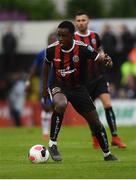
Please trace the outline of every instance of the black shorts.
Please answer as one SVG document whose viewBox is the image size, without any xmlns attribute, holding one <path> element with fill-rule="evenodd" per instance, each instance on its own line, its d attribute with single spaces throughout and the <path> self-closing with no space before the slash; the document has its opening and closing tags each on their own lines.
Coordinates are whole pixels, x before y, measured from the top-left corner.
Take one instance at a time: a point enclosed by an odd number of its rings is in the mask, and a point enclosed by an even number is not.
<svg viewBox="0 0 136 180">
<path fill-rule="evenodd" d="M 96 109 L 94 104 L 91 98 L 90 97 L 88 92 L 85 86 L 81 86 L 72 88 L 64 87 L 59 87 L 61 88 L 61 92 L 67 97 L 67 99 L 73 106 L 77 112 L 81 113 L 93 111 Z"/>
<path fill-rule="evenodd" d="M 106 78 L 103 76 L 95 80 L 88 83 L 87 86 L 86 86 L 90 96 L 91 97 L 93 101 L 100 95 L 104 93 L 109 93 L 109 82 L 107 82 Z"/>
</svg>

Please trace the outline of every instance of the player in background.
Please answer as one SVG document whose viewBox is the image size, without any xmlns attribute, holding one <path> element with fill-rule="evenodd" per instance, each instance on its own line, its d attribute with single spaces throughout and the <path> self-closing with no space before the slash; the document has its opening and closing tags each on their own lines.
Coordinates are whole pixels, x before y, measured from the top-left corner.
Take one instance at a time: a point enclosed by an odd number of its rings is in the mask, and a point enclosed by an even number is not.
<svg viewBox="0 0 136 180">
<path fill-rule="evenodd" d="M 43 66 L 43 74 L 42 93 L 45 100 L 49 92 L 49 94 L 53 101 L 53 113 L 51 121 L 51 125 L 49 147 L 49 151 L 51 156 L 54 161 L 61 161 L 62 159 L 57 147 L 57 139 L 61 126 L 63 120 L 63 116 L 67 106 L 69 100 L 73 106 L 76 110 L 79 113 L 83 116 L 94 131 L 98 140 L 104 155 L 104 161 L 114 161 L 119 160 L 115 156 L 110 153 L 108 146 L 108 142 L 106 132 L 102 124 L 99 119 L 96 109 L 91 99 L 85 86 L 86 74 L 87 60 L 98 62 L 103 64 L 107 66 L 111 66 L 112 62 L 111 58 L 106 54 L 102 53 L 98 53 L 90 46 L 81 42 L 73 40 L 74 36 L 75 28 L 73 24 L 69 21 L 64 21 L 58 25 L 57 32 L 59 41 L 57 41 L 49 46 L 46 50 L 46 55 L 45 60 Z M 54 72 L 54 78 L 52 83 L 50 87 L 50 91 L 47 91 L 48 87 L 48 80 L 51 67 L 53 68 Z"/>
<path fill-rule="evenodd" d="M 112 136 L 112 140 L 111 144 L 119 147 L 120 148 L 126 148 L 126 144 L 123 143 L 121 139 L 118 135 L 116 122 L 116 118 L 112 107 L 109 89 L 109 82 L 107 82 L 103 69 L 103 67 L 99 64 L 97 64 L 92 61 L 88 61 L 88 81 L 86 86 L 93 101 L 97 98 L 99 98 L 101 101 L 103 105 L 105 112 L 106 117 L 110 130 Z M 75 33 L 75 39 L 78 40 L 82 41 L 87 44 L 91 45 L 97 52 L 103 52 L 99 35 L 95 32 L 94 31 L 90 31 L 88 27 L 89 21 L 89 17 L 86 13 L 82 12 L 80 12 L 75 15 L 75 25 L 77 30 Z M 93 147 L 96 149 L 100 148 L 98 141 L 93 131 L 92 132 L 92 139 Z"/>
<path fill-rule="evenodd" d="M 48 139 L 49 130 L 50 126 L 50 121 L 52 114 L 52 104 L 49 98 L 46 103 L 46 107 L 43 103 L 44 100 L 41 98 L 42 109 L 43 109 L 41 113 L 41 122 L 43 138 L 46 139 L 44 140 Z M 42 67 L 43 61 L 46 55 L 46 53 L 45 49 L 41 51 L 40 51 L 35 58 L 30 69 L 30 71 L 27 78 L 26 85 L 26 89 L 28 90 L 30 88 L 31 84 L 31 80 L 34 76 L 35 74 L 39 74 L 38 75 L 40 78 L 41 80 Z M 56 35 L 55 33 L 51 33 L 48 38 L 48 45 L 56 41 Z M 41 86 L 41 83 L 40 84 Z M 41 87 L 40 88 L 41 90 Z"/>
</svg>

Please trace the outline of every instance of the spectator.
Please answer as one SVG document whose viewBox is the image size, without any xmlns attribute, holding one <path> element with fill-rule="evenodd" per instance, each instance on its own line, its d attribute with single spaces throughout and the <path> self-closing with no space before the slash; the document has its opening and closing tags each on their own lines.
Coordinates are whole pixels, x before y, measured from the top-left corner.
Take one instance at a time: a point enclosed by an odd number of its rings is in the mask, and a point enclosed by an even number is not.
<svg viewBox="0 0 136 180">
<path fill-rule="evenodd" d="M 127 97 L 127 98 L 131 99 L 135 99 L 136 97 L 136 77 L 131 73 L 129 73 L 127 77 L 127 82 L 125 86 L 124 87 Z"/>
<path fill-rule="evenodd" d="M 120 26 L 120 30 L 119 28 L 120 33 L 119 37 L 121 45 L 120 46 L 120 54 L 119 54 L 121 58 L 121 63 L 127 60 L 128 59 L 128 55 L 131 50 L 133 49 L 135 41 L 135 39 L 133 35 L 129 30 L 126 25 L 124 25 L 124 24 Z"/>
<path fill-rule="evenodd" d="M 121 71 L 122 77 L 121 81 L 122 85 L 126 84 L 127 82 L 128 75 L 131 73 L 132 74 L 135 76 L 136 76 L 136 61 L 135 63 L 136 60 L 135 55 L 134 51 L 135 53 L 135 48 L 133 48 L 131 52 L 130 52 L 128 56 L 128 60 L 123 63 L 121 67 Z"/>
<path fill-rule="evenodd" d="M 2 46 L 4 58 L 3 63 L 3 68 L 4 72 L 11 72 L 15 71 L 16 66 L 15 59 L 17 44 L 17 40 L 13 32 L 11 27 L 10 26 L 8 27 L 6 32 L 2 38 Z"/>
<path fill-rule="evenodd" d="M 103 31 L 101 35 L 101 43 L 104 51 L 109 54 L 113 61 L 113 65 L 114 65 L 112 69 L 108 70 L 107 68 L 106 73 L 108 74 L 107 77 L 109 77 L 108 81 L 110 81 L 118 86 L 120 85 L 121 74 L 120 71 L 120 62 L 118 61 L 116 49 L 117 44 L 117 40 L 115 35 L 111 29 L 111 25 L 110 27 L 107 23 L 103 28 Z M 116 78 L 115 76 L 116 73 Z"/>
<path fill-rule="evenodd" d="M 114 57 L 116 52 L 116 48 L 117 42 L 115 34 L 112 32 L 111 27 L 107 24 L 106 24 L 103 29 L 103 31 L 101 35 L 101 39 L 103 48 L 105 52 L 109 54 L 112 58 L 113 59 L 115 59 L 115 57 Z"/>
<path fill-rule="evenodd" d="M 24 74 L 20 73 L 15 73 L 13 81 L 14 81 L 14 82 L 9 93 L 8 101 L 9 103 L 10 112 L 12 117 L 14 121 L 16 126 L 21 126 L 21 115 L 24 107 L 25 99 L 25 83 Z"/>
</svg>

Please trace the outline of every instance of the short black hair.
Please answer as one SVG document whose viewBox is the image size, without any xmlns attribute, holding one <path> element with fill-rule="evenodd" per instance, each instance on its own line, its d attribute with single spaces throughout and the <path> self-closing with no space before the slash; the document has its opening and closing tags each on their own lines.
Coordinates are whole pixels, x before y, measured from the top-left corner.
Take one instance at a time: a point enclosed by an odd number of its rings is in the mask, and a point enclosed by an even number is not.
<svg viewBox="0 0 136 180">
<path fill-rule="evenodd" d="M 68 29 L 71 34 L 74 34 L 75 30 L 75 27 L 73 23 L 69 21 L 65 21 L 61 22 L 58 26 L 58 28 L 64 28 Z"/>
<path fill-rule="evenodd" d="M 75 18 L 77 16 L 84 15 L 88 16 L 90 18 L 88 14 L 89 13 L 87 13 L 84 11 L 78 11 L 77 13 L 76 11 Z"/>
</svg>

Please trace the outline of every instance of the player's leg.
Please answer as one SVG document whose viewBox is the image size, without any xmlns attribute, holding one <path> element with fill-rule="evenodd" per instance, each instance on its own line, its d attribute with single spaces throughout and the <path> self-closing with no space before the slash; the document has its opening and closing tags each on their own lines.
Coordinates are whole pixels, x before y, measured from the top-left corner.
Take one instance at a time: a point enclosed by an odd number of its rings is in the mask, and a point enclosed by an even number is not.
<svg viewBox="0 0 136 180">
<path fill-rule="evenodd" d="M 57 161 L 61 161 L 62 159 L 60 154 L 57 148 L 57 139 L 61 126 L 63 118 L 64 113 L 67 106 L 67 100 L 66 96 L 62 93 L 60 88 L 58 87 L 56 87 L 52 89 L 52 93 L 53 105 L 54 108 L 51 120 L 50 138 L 49 145 L 49 151 L 51 156 L 53 160 Z"/>
<path fill-rule="evenodd" d="M 95 111 L 81 113 L 81 114 L 87 121 L 89 125 L 90 126 L 91 126 L 99 143 L 104 155 L 104 160 L 108 161 L 109 159 L 109 161 L 112 160 L 110 161 L 118 160 L 114 155 L 113 156 L 109 150 L 107 135 L 104 127 L 101 123 L 100 121 L 96 110 L 93 110 Z"/>
<path fill-rule="evenodd" d="M 121 139 L 118 135 L 117 130 L 116 119 L 115 114 L 112 107 L 111 103 L 110 94 L 108 93 L 103 93 L 99 95 L 99 99 L 100 99 L 103 105 L 105 112 L 106 117 L 110 130 L 112 137 L 112 142 L 111 144 L 119 147 L 120 148 L 125 148 L 126 146 L 127 145 L 123 143 Z"/>
<path fill-rule="evenodd" d="M 96 93 L 97 88 L 97 84 L 99 80 L 100 79 L 96 80 L 98 79 L 95 80 L 91 82 L 88 82 L 87 87 L 88 92 L 93 102 L 95 101 L 96 95 L 97 91 Z M 91 137 L 92 147 L 95 149 L 100 149 L 100 146 L 98 141 L 92 128 L 93 127 L 90 127 L 91 133 Z"/>
<path fill-rule="evenodd" d="M 43 110 L 41 112 L 41 119 L 42 133 L 44 139 L 47 140 L 49 136 L 50 123 L 52 114 L 52 102 L 50 98 L 49 97 L 45 100 L 47 101 L 45 103 L 43 99 L 41 99 L 41 102 Z"/>
<path fill-rule="evenodd" d="M 121 140 L 119 136 L 117 135 L 117 131 L 116 118 L 114 112 L 112 108 L 110 96 L 109 92 L 110 92 L 109 88 L 109 84 L 105 78 L 104 77 L 98 80 L 93 83 L 93 91 L 90 91 L 90 94 L 93 99 L 93 101 L 97 98 L 99 98 L 102 102 L 105 112 L 106 117 L 110 130 L 110 131 L 112 135 L 112 144 L 113 144 L 121 148 L 125 148 L 126 146 Z M 97 149 L 99 148 L 97 138 L 95 136 L 94 132 L 92 131 L 93 136 L 92 137 L 93 142 L 93 146 L 96 150 Z M 91 87 L 90 88 L 91 90 Z"/>
<path fill-rule="evenodd" d="M 12 117 L 14 121 L 16 126 L 18 127 L 21 126 L 21 113 L 19 111 L 12 108 L 11 107 L 10 112 Z"/>
<path fill-rule="evenodd" d="M 108 145 L 108 141 L 106 132 L 104 127 L 100 121 L 95 107 L 89 96 L 89 95 L 86 89 L 85 88 L 81 88 L 76 90 L 76 93 L 73 93 L 73 98 L 71 98 L 71 102 L 74 107 L 77 111 L 79 113 L 86 119 L 91 129 L 93 129 L 94 132 L 97 138 L 101 148 L 104 154 L 104 159 L 107 160 L 117 160 L 117 158 L 110 153 Z"/>
<path fill-rule="evenodd" d="M 47 140 L 49 136 L 50 122 L 52 114 L 52 110 L 51 112 L 49 111 L 42 110 L 41 115 L 41 119 L 42 133 L 44 139 Z"/>
</svg>

